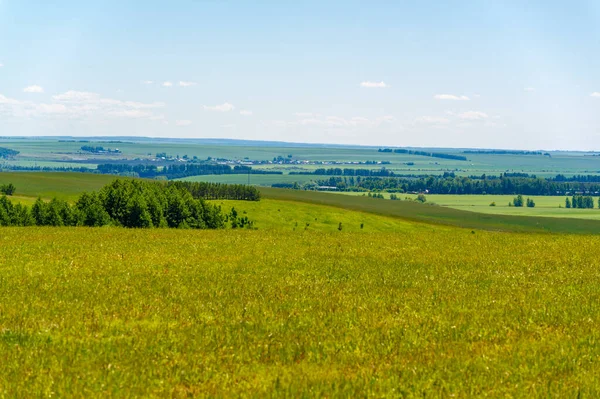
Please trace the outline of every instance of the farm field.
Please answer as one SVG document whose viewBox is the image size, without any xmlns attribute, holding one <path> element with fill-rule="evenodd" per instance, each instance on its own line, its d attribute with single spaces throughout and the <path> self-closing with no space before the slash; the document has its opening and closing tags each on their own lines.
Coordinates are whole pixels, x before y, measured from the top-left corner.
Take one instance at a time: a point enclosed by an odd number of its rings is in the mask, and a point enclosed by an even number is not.
<svg viewBox="0 0 600 399">
<path fill-rule="evenodd" d="M 421 150 L 467 156 L 467 161 L 437 158 L 415 155 L 378 152 L 378 147 L 342 146 L 277 143 L 201 140 L 167 140 L 124 137 L 102 138 L 78 138 L 74 141 L 61 141 L 57 138 L 41 138 L 31 139 L 2 137 L 0 141 L 0 146 L 21 152 L 13 159 L 2 161 L 6 165 L 27 166 L 78 167 L 85 166 L 93 169 L 100 163 L 110 160 L 137 160 L 141 163 L 146 162 L 158 153 L 165 153 L 171 156 L 189 156 L 204 160 L 210 157 L 214 159 L 270 161 L 274 158 L 291 156 L 296 160 L 332 162 L 350 162 L 383 161 L 390 163 L 385 165 L 347 165 L 343 167 L 378 169 L 383 166 L 400 174 L 440 174 L 451 171 L 461 176 L 515 172 L 529 173 L 547 177 L 563 174 L 567 175 L 580 174 L 599 175 L 600 169 L 596 153 L 556 151 L 550 152 L 551 156 L 531 155 L 465 154 L 463 149 L 434 148 L 415 148 Z M 311 170 L 324 165 L 275 165 L 258 165 L 257 168 L 271 168 L 287 172 L 298 169 Z M 121 150 L 120 154 L 94 154 L 81 151 L 81 145 L 101 146 Z"/>
<path fill-rule="evenodd" d="M 291 175 L 287 174 L 279 175 L 274 174 L 270 175 L 250 174 L 250 182 L 252 185 L 267 186 L 278 183 L 293 183 L 297 182 L 299 183 L 308 182 L 316 178 L 314 176 L 302 175 Z M 194 176 L 176 180 L 192 181 L 196 181 L 231 184 L 247 184 L 248 180 L 248 174 L 230 174 L 228 175 L 208 175 Z"/>
<path fill-rule="evenodd" d="M 565 209 L 565 196 L 524 196 L 525 199 L 529 198 L 533 199 L 536 205 L 534 208 L 520 207 L 511 207 L 507 204 L 512 201 L 515 195 L 449 195 L 427 194 L 427 202 L 437 205 L 456 209 L 480 213 L 503 215 L 534 216 L 600 220 L 600 209 L 597 208 L 598 201 L 595 197 L 595 209 Z M 401 194 L 397 194 L 400 199 L 408 198 L 415 199 L 418 195 L 410 194 Z M 363 193 L 349 192 L 338 192 L 332 194 L 339 194 L 357 196 L 363 196 Z M 389 199 L 390 193 L 381 193 L 385 198 Z M 496 206 L 490 206 L 491 202 L 496 202 Z"/>
<path fill-rule="evenodd" d="M 17 187 L 16 196 L 21 197 L 33 197 L 34 199 L 39 196 L 50 199 L 54 197 L 70 201 L 76 200 L 82 192 L 98 190 L 103 186 L 114 180 L 117 176 L 82 173 L 40 172 L 6 172 L 0 174 L 0 185 L 11 183 Z"/>
<path fill-rule="evenodd" d="M 133 230 L 113 228 L 2 228 L 0 244 L 0 396 L 70 396 L 314 396 L 523 396 L 596 397 L 600 386 L 599 345 L 600 264 L 595 252 L 597 237 L 587 236 L 479 232 L 462 229 L 405 230 L 401 233 L 312 232 Z"/>
</svg>

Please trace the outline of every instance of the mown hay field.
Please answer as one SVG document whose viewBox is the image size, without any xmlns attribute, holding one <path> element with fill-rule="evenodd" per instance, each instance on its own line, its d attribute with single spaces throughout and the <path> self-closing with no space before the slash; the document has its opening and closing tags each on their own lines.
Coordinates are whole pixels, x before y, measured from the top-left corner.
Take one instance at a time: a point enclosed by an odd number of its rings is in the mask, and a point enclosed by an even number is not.
<svg viewBox="0 0 600 399">
<path fill-rule="evenodd" d="M 366 233 L 270 230 L 236 231 L 129 230 L 117 228 L 1 228 L 0 237 L 0 397 L 201 396 L 345 396 L 519 396 L 598 397 L 600 382 L 600 261 L 596 254 L 600 241 L 595 236 L 483 232 L 452 228 L 408 229 L 395 233 Z"/>
</svg>

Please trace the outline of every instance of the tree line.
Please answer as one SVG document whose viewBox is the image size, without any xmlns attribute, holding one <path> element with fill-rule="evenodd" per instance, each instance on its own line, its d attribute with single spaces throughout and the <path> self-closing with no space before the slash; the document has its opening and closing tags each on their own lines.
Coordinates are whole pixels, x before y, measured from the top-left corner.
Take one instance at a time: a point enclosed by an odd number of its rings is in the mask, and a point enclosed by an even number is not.
<svg viewBox="0 0 600 399">
<path fill-rule="evenodd" d="M 174 181 L 167 184 L 169 185 L 173 185 L 181 189 L 188 190 L 194 198 L 200 198 L 210 200 L 220 199 L 231 200 L 260 201 L 260 192 L 257 188 L 253 186 L 234 184 L 227 184 L 202 182 Z"/>
<path fill-rule="evenodd" d="M 428 192 L 432 194 L 494 194 L 517 195 L 515 194 L 544 196 L 553 195 L 567 195 L 573 193 L 600 193 L 600 183 L 576 182 L 563 182 L 539 178 L 507 177 L 502 176 L 495 179 L 474 179 L 470 177 L 455 177 L 432 176 L 417 178 L 373 177 L 345 177 L 333 176 L 327 179 L 317 180 L 315 184 L 323 186 L 333 186 L 342 191 L 371 191 L 408 192 Z"/>
<path fill-rule="evenodd" d="M 568 196 L 565 200 L 565 208 L 594 209 L 594 200 L 592 196 L 573 195 L 571 199 Z M 598 205 L 600 209 L 600 198 Z"/>
<path fill-rule="evenodd" d="M 466 150 L 462 153 L 469 154 L 482 154 L 505 155 L 540 155 L 551 156 L 549 153 L 540 151 L 515 150 Z"/>
<path fill-rule="evenodd" d="M 113 150 L 109 148 L 105 148 L 101 146 L 97 146 L 85 145 L 80 147 L 81 150 L 86 152 L 97 153 L 121 153 L 121 151 L 117 149 Z"/>
<path fill-rule="evenodd" d="M 235 211 L 225 215 L 220 207 L 209 203 L 200 198 L 195 198 L 187 188 L 182 185 L 134 180 L 117 180 L 103 187 L 99 192 L 83 193 L 73 205 L 65 201 L 55 198 L 48 203 L 38 198 L 31 208 L 20 204 L 14 204 L 5 196 L 0 197 L 0 226 L 84 226 L 95 227 L 108 225 L 132 228 L 169 228 L 216 229 L 228 227 L 252 227 L 253 223 L 245 216 L 240 218 Z"/>
<path fill-rule="evenodd" d="M 385 168 L 377 169 L 374 170 L 358 168 L 360 169 L 348 168 L 318 168 L 313 171 L 293 171 L 288 174 L 293 175 L 311 175 L 334 176 L 369 176 L 388 177 L 397 176 L 394 172 Z"/>
<path fill-rule="evenodd" d="M 136 165 L 124 164 L 100 164 L 97 168 L 98 172 L 104 174 L 128 174 L 135 177 L 148 178 L 163 177 L 169 179 L 174 179 L 202 175 L 246 174 L 283 174 L 279 171 L 257 170 L 245 165 L 236 165 L 233 167 L 223 164 L 195 164 L 185 163 L 183 164 L 168 165 L 161 169 L 155 165 L 141 164 Z"/>
<path fill-rule="evenodd" d="M 454 160 L 467 161 L 467 157 L 460 155 L 450 154 L 444 153 L 440 153 L 425 151 L 414 150 L 402 149 L 380 148 L 377 152 L 388 153 L 394 153 L 403 154 L 424 156 L 437 158 L 448 159 Z"/>
</svg>

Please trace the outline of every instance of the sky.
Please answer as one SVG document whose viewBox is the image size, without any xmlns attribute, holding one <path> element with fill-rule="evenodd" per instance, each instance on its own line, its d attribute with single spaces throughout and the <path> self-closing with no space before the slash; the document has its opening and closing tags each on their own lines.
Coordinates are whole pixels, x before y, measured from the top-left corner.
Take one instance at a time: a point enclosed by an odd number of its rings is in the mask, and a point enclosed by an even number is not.
<svg viewBox="0 0 600 399">
<path fill-rule="evenodd" d="M 223 138 L 365 145 L 531 149 L 600 150 L 600 2 L 594 0 L 552 1 L 417 0 L 371 1 L 336 0 L 270 1 L 182 0 L 160 1 L 0 0 L 0 136 L 136 136 L 180 138 Z"/>
</svg>

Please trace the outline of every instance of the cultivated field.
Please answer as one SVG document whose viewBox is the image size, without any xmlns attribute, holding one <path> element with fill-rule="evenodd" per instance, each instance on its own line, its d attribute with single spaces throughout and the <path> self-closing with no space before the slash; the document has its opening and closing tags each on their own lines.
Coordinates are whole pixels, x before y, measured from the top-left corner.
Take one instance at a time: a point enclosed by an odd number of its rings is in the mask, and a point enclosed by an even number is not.
<svg viewBox="0 0 600 399">
<path fill-rule="evenodd" d="M 376 161 L 389 163 L 384 165 L 368 165 L 348 164 L 344 167 L 376 169 L 383 167 L 402 174 L 440 174 L 451 171 L 462 176 L 514 172 L 531 173 L 541 177 L 554 176 L 559 173 L 567 175 L 580 174 L 599 175 L 597 153 L 552 151 L 551 156 L 531 155 L 464 154 L 462 149 L 433 148 L 421 150 L 467 156 L 468 160 L 464 161 L 415 155 L 378 152 L 378 147 L 336 146 L 279 143 L 243 142 L 220 140 L 156 140 L 140 138 L 85 138 L 83 143 L 80 138 L 62 142 L 57 138 L 0 138 L 0 147 L 21 151 L 14 159 L 1 160 L 0 165 L 41 166 L 61 167 L 82 166 L 91 168 L 110 160 L 118 160 L 146 162 L 158 153 L 165 153 L 170 156 L 186 156 L 205 160 L 209 157 L 214 159 L 270 161 L 274 158 L 292 155 L 292 159 L 316 162 L 355 162 Z M 83 144 L 121 150 L 120 154 L 93 154 L 80 150 Z M 310 171 L 319 165 L 269 165 L 257 167 L 281 170 L 286 173 L 299 168 Z M 278 183 L 302 181 L 302 177 L 298 176 L 294 179 L 286 177 L 274 182 Z M 228 176 L 221 176 L 225 183 Z M 259 180 L 256 184 L 264 184 Z"/>
</svg>

